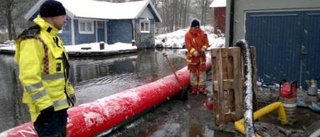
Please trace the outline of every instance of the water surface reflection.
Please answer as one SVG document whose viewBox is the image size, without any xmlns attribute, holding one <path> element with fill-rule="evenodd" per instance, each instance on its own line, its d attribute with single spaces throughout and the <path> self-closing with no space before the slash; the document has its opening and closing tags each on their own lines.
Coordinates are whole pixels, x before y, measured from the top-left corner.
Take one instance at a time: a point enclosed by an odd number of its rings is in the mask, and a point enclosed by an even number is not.
<svg viewBox="0 0 320 137">
<path fill-rule="evenodd" d="M 170 61 L 174 63 L 177 70 L 185 66 L 185 59 L 184 52 L 180 50 L 165 50 L 161 51 L 149 50 L 142 50 L 137 53 L 110 57 L 80 58 L 71 58 L 70 61 L 71 66 L 70 79 L 74 86 L 75 86 L 77 99 L 77 105 L 80 104 L 93 101 L 100 98 L 122 91 L 126 89 L 138 86 L 142 84 L 151 82 L 161 78 L 171 73 L 170 67 L 162 55 L 163 52 L 167 53 Z M 0 94 L 0 107 L 1 111 L 0 116 L 0 132 L 26 122 L 30 121 L 29 115 L 26 107 L 21 102 L 22 91 L 19 83 L 18 85 L 18 71 L 14 61 L 13 56 L 4 55 L 0 55 L 0 85 L 1 89 Z"/>
</svg>

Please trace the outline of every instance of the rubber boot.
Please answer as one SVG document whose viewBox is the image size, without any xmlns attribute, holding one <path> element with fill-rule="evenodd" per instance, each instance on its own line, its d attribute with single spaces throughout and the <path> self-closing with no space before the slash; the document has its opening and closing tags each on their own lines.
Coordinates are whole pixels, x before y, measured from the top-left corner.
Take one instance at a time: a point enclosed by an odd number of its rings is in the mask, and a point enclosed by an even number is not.
<svg viewBox="0 0 320 137">
<path fill-rule="evenodd" d="M 199 92 L 203 94 L 205 97 L 207 94 L 207 90 L 206 92 L 205 86 L 199 86 L 198 91 L 199 89 Z"/>
<path fill-rule="evenodd" d="M 207 101 L 204 102 L 204 107 L 210 110 L 214 109 L 213 108 L 213 103 L 207 100 Z"/>
<path fill-rule="evenodd" d="M 191 95 L 193 95 L 197 94 L 198 88 L 194 86 L 191 88 Z"/>
</svg>

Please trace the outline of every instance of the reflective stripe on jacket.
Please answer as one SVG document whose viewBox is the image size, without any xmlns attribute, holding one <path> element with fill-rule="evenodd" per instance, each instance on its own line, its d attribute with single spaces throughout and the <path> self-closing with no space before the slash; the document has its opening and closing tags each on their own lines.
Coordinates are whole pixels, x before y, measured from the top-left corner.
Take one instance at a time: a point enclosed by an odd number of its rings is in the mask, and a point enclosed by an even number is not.
<svg viewBox="0 0 320 137">
<path fill-rule="evenodd" d="M 188 69 L 190 70 L 199 69 L 199 67 L 194 65 L 200 65 L 203 67 L 200 67 L 200 71 L 202 71 L 206 69 L 205 66 L 206 58 L 205 53 L 204 53 L 200 50 L 203 48 L 206 50 L 208 47 L 208 39 L 206 34 L 200 29 L 195 30 L 191 29 L 189 29 L 189 30 L 185 35 L 185 42 L 187 50 L 188 50 L 187 55 L 187 59 Z M 192 55 L 196 50 L 199 54 L 200 55 L 196 57 Z"/>
<path fill-rule="evenodd" d="M 57 36 L 58 30 L 52 26 L 40 17 L 38 17 L 33 20 L 40 28 L 40 33 L 33 38 L 29 38 L 19 37 L 16 42 L 16 46 L 15 59 L 19 67 L 19 78 L 21 83 L 24 88 L 23 97 L 23 103 L 26 103 L 29 107 L 30 112 L 32 121 L 34 122 L 39 114 L 41 110 L 53 105 L 56 111 L 64 109 L 69 108 L 71 105 L 66 94 L 70 97 L 74 95 L 74 90 L 72 86 L 66 76 L 66 71 L 68 71 L 64 62 L 67 61 L 67 55 L 63 46 L 63 43 L 59 37 Z"/>
</svg>

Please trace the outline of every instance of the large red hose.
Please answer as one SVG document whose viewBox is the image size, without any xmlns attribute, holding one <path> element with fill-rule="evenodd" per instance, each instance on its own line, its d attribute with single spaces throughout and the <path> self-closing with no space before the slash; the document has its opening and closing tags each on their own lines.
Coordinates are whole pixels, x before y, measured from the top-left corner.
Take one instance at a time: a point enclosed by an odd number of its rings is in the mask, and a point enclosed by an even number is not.
<svg viewBox="0 0 320 137">
<path fill-rule="evenodd" d="M 69 117 L 68 122 L 67 129 L 68 133 L 68 137 L 80 137 L 78 136 L 88 137 L 97 135 L 121 124 L 134 116 L 138 115 L 165 101 L 169 99 L 180 92 L 180 86 L 176 79 L 174 75 L 172 74 L 154 82 L 130 89 L 102 98 L 92 102 L 83 104 L 72 108 L 68 110 Z M 37 137 L 36 133 L 31 122 L 29 122 L 0 133 L 0 137 Z M 182 85 L 185 87 L 189 85 L 189 73 L 186 67 L 176 72 L 177 75 Z M 207 69 L 209 69 L 211 65 L 211 61 L 207 61 Z"/>
</svg>

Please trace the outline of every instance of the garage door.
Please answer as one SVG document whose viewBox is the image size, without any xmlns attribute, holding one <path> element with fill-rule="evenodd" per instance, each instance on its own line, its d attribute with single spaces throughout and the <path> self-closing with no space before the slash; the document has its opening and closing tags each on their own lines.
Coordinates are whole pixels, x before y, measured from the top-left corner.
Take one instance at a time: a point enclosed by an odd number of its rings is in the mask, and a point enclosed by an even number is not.
<svg viewBox="0 0 320 137">
<path fill-rule="evenodd" d="M 292 81 L 296 81 L 305 88 L 306 88 L 305 80 L 313 78 L 320 78 L 320 57 L 319 53 L 320 53 L 320 11 L 287 11 L 285 12 L 254 12 L 246 14 L 246 39 L 249 43 L 251 45 L 256 47 L 258 76 L 260 81 L 269 84 L 279 83 L 283 79 Z"/>
</svg>

